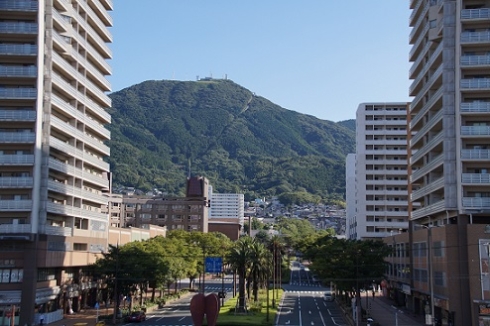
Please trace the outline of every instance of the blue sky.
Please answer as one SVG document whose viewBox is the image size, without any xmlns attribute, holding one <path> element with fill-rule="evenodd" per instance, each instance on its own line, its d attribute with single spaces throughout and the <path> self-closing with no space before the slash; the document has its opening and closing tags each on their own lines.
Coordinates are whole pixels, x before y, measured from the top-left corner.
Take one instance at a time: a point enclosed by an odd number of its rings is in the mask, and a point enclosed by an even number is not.
<svg viewBox="0 0 490 326">
<path fill-rule="evenodd" d="M 398 102 L 409 101 L 408 54 L 409 15 L 408 0 L 353 0 L 349 1 L 315 0 L 302 1 L 294 0 L 118 0 L 114 2 L 114 27 L 110 29 L 114 36 L 111 83 L 113 92 L 147 80 L 196 80 L 197 76 L 229 79 L 285 108 L 327 120 L 336 121 L 355 119 L 355 111 L 361 102 Z"/>
</svg>

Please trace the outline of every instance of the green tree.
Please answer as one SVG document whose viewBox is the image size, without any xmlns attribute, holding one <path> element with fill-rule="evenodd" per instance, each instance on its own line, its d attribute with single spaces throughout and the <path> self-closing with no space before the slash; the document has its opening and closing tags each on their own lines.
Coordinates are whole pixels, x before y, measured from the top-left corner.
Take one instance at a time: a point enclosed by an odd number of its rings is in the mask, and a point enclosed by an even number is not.
<svg viewBox="0 0 490 326">
<path fill-rule="evenodd" d="M 237 309 L 241 312 L 246 311 L 245 294 L 245 280 L 248 278 L 250 258 L 252 255 L 252 249 L 253 239 L 247 236 L 243 236 L 237 241 L 235 243 L 231 249 L 227 259 L 233 269 L 237 271 L 239 282 L 238 301 L 238 305 Z"/>
</svg>

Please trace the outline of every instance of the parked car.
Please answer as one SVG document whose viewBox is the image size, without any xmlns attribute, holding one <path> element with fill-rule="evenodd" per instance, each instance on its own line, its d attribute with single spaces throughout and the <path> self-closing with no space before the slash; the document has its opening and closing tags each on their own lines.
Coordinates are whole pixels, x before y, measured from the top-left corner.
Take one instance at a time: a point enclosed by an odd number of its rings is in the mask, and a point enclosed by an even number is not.
<svg viewBox="0 0 490 326">
<path fill-rule="evenodd" d="M 126 322 L 141 322 L 146 320 L 146 314 L 142 311 L 135 311 L 137 312 L 133 312 L 128 316 L 126 318 Z"/>
</svg>

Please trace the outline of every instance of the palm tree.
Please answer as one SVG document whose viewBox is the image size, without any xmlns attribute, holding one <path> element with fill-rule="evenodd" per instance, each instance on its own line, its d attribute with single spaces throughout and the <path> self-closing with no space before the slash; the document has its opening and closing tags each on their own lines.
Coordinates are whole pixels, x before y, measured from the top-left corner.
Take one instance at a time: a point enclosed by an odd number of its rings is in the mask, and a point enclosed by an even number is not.
<svg viewBox="0 0 490 326">
<path fill-rule="evenodd" d="M 238 311 L 242 312 L 246 311 L 245 294 L 245 281 L 248 275 L 250 264 L 250 258 L 252 255 L 252 250 L 251 250 L 253 242 L 252 238 L 246 236 L 241 238 L 235 243 L 230 252 L 227 259 L 232 268 L 236 270 L 239 278 L 239 286 Z"/>
<path fill-rule="evenodd" d="M 275 306 L 276 290 L 276 283 L 282 284 L 282 260 L 284 247 L 283 240 L 280 236 L 274 235 L 270 240 L 268 247 L 272 254 L 273 274 L 273 306 Z"/>
<path fill-rule="evenodd" d="M 271 273 L 272 267 L 271 261 L 272 255 L 262 243 L 258 241 L 253 241 L 251 247 L 250 268 L 250 279 L 252 284 L 254 301 L 258 301 L 258 292 L 259 288 L 264 286 L 268 281 L 268 277 Z"/>
</svg>

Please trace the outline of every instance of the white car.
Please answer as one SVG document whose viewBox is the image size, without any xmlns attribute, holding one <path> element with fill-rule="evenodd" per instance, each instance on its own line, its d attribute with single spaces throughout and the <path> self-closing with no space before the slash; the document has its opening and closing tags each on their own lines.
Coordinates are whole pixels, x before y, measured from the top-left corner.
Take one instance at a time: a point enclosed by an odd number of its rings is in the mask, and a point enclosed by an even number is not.
<svg viewBox="0 0 490 326">
<path fill-rule="evenodd" d="M 326 301 L 334 301 L 334 295 L 330 292 L 326 292 L 323 296 L 323 300 Z"/>
</svg>

